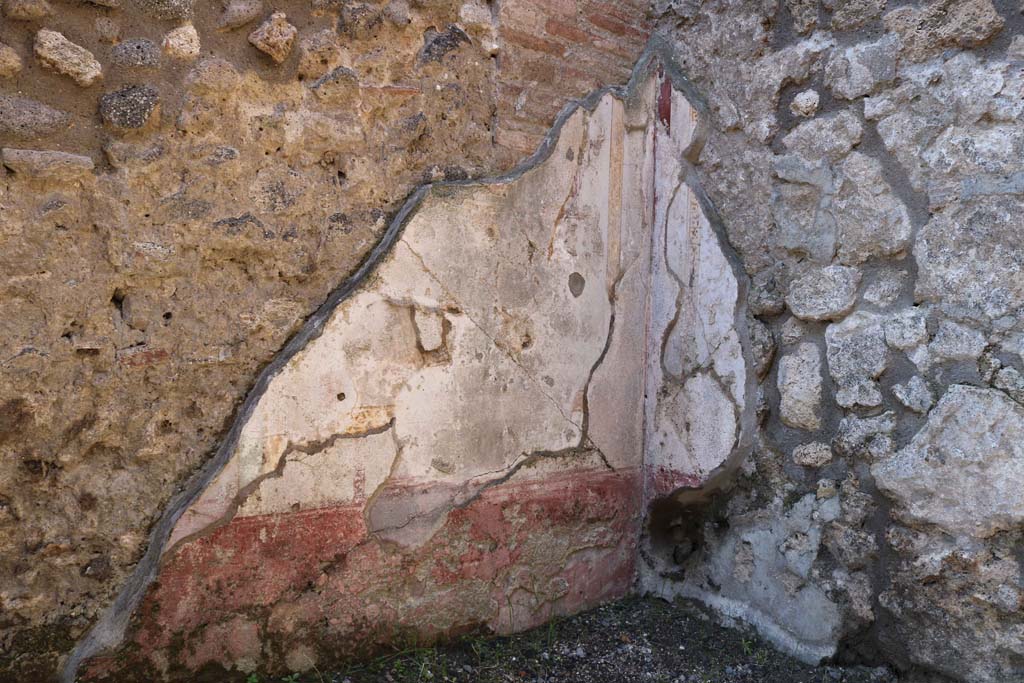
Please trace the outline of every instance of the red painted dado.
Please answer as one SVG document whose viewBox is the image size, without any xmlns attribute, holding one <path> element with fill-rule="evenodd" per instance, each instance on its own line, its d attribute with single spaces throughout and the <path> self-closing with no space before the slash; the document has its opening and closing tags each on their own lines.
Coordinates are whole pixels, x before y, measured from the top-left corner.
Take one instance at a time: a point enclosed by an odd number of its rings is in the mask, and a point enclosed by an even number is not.
<svg viewBox="0 0 1024 683">
<path fill-rule="evenodd" d="M 368 535 L 363 506 L 336 507 L 238 519 L 173 551 L 148 594 L 130 635 L 132 644 L 116 659 L 95 659 L 90 664 L 87 680 L 131 680 L 180 671 L 281 670 L 303 664 L 295 659 L 305 657 L 318 663 L 369 652 L 382 645 L 405 641 L 422 642 L 480 627 L 501 633 L 537 626 L 553 616 L 572 613 L 626 594 L 632 582 L 641 505 L 637 470 L 571 472 L 490 488 L 467 507 L 450 512 L 443 527 L 421 548 L 407 549 Z"/>
</svg>

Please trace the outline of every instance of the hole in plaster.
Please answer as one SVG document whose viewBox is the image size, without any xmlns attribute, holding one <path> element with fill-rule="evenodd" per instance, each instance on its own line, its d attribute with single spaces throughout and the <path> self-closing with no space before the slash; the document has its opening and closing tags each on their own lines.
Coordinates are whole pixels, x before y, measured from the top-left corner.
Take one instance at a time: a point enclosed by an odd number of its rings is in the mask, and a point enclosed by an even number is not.
<svg viewBox="0 0 1024 683">
<path fill-rule="evenodd" d="M 583 293 L 586 282 L 584 277 L 579 272 L 573 272 L 568 279 L 568 285 L 572 295 L 577 298 Z"/>
<path fill-rule="evenodd" d="M 346 400 L 346 394 L 343 392 L 339 392 L 336 397 L 339 402 L 342 402 Z"/>
<path fill-rule="evenodd" d="M 681 580 L 688 560 L 702 548 L 704 541 L 704 525 L 707 518 L 709 504 L 706 500 L 683 503 L 672 497 L 665 497 L 652 502 L 648 522 L 648 536 L 651 552 L 663 562 L 662 569 L 664 573 Z"/>
<path fill-rule="evenodd" d="M 98 501 L 97 497 L 93 493 L 85 492 L 79 496 L 78 501 L 79 505 L 82 510 L 89 511 L 95 509 Z"/>
<path fill-rule="evenodd" d="M 123 319 L 124 315 L 124 308 L 125 292 L 119 288 L 113 292 L 110 302 L 114 305 L 118 312 L 119 316 Z"/>
</svg>

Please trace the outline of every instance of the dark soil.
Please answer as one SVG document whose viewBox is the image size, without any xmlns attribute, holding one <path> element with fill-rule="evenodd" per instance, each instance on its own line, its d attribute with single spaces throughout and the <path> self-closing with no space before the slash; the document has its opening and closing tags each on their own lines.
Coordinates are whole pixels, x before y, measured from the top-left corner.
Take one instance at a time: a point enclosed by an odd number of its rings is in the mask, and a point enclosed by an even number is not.
<svg viewBox="0 0 1024 683">
<path fill-rule="evenodd" d="M 650 598 L 631 598 L 509 638 L 467 638 L 445 646 L 405 650 L 334 673 L 320 672 L 274 680 L 284 683 L 507 683 L 512 682 L 535 683 L 648 683 L 893 683 L 898 679 L 886 669 L 848 668 L 825 666 L 808 666 L 772 648 L 746 627 L 725 628 L 698 605 L 681 601 L 672 603 Z M 264 681 L 253 676 L 250 682 Z"/>
</svg>

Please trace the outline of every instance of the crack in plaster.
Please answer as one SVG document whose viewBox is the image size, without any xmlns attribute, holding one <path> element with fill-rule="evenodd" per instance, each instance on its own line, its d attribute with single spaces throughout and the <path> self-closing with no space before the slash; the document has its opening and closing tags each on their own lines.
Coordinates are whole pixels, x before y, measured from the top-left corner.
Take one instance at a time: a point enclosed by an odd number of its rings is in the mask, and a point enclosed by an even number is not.
<svg viewBox="0 0 1024 683">
<path fill-rule="evenodd" d="M 587 140 L 585 136 L 581 136 L 579 144 L 577 148 L 575 157 L 576 165 L 573 174 L 573 178 L 565 198 L 561 204 L 552 225 L 552 231 L 547 251 L 547 257 L 549 262 L 553 256 L 556 238 L 558 230 L 568 212 L 567 208 L 572 200 L 578 197 L 581 188 L 582 178 L 580 171 L 582 170 L 584 154 L 584 150 L 586 146 Z"/>
<path fill-rule="evenodd" d="M 402 442 L 398 435 L 397 430 L 393 429 L 390 432 L 395 449 L 395 456 L 392 461 L 387 474 L 367 498 L 362 509 L 362 513 L 365 527 L 368 531 L 373 528 L 370 516 L 376 502 L 386 488 L 388 484 L 395 479 L 401 463 L 404 450 Z M 367 533 L 367 538 L 357 543 L 355 547 L 360 547 L 371 539 L 376 537 L 377 531 Z"/>
<path fill-rule="evenodd" d="M 678 381 L 683 380 L 669 370 L 666 364 L 666 358 L 669 341 L 679 321 L 683 306 L 683 296 L 685 288 L 681 278 L 672 267 L 668 252 L 668 236 L 669 216 L 677 198 L 679 190 L 686 186 L 681 176 L 673 188 L 672 196 L 666 208 L 663 226 L 664 239 L 663 248 L 663 255 L 666 271 L 677 284 L 678 290 L 676 298 L 674 316 L 665 329 L 662 336 L 660 356 L 660 362 L 663 375 Z"/>
<path fill-rule="evenodd" d="M 699 338 L 707 349 L 704 360 L 697 364 L 688 372 L 678 375 L 671 371 L 667 366 L 668 346 L 672 336 L 676 331 L 684 307 L 693 303 L 693 296 L 686 296 L 686 292 L 692 292 L 697 274 L 696 267 L 690 274 L 689 282 L 684 285 L 682 278 L 672 265 L 669 255 L 669 218 L 682 188 L 690 189 L 686 178 L 681 174 L 673 189 L 671 198 L 666 208 L 662 229 L 664 236 L 663 246 L 665 269 L 678 286 L 674 316 L 666 326 L 662 339 L 660 363 L 663 374 L 679 385 L 705 371 L 714 372 L 714 378 L 738 412 L 738 408 L 734 392 L 714 369 L 717 353 L 730 339 L 729 335 L 723 335 L 712 347 L 708 343 L 709 337 L 703 316 L 695 315 L 693 319 L 699 327 Z M 737 425 L 739 425 L 739 416 L 737 412 Z"/>
<path fill-rule="evenodd" d="M 473 481 L 489 475 L 505 472 L 502 476 L 490 480 L 484 483 L 466 499 L 460 502 L 456 499 L 441 509 L 428 511 L 410 516 L 403 524 L 373 530 L 373 534 L 404 529 L 413 522 L 431 515 L 445 516 L 453 511 L 463 509 L 479 499 L 486 490 L 508 482 L 521 470 L 545 459 L 584 457 L 592 453 L 597 455 L 608 470 L 614 472 L 615 468 L 609 462 L 605 454 L 589 435 L 589 388 L 595 374 L 603 362 L 611 345 L 615 319 L 614 299 L 611 301 L 612 308 L 607 336 L 601 353 L 591 368 L 583 390 L 583 417 L 581 426 L 571 422 L 581 430 L 578 445 L 552 451 L 548 450 L 535 451 L 522 454 L 521 459 L 507 467 L 475 475 L 462 484 L 462 496 Z M 614 282 L 613 289 L 619 285 L 626 271 Z M 365 509 L 369 511 L 372 505 L 368 502 Z M 440 286 L 444 286 L 431 274 Z M 520 366 L 524 373 L 531 374 Z M 400 459 L 396 456 L 395 465 Z"/>
<path fill-rule="evenodd" d="M 502 353 L 536 386 L 538 392 L 551 402 L 559 413 L 569 424 L 578 429 L 582 429 L 582 427 L 566 415 L 558 401 L 544 390 L 541 382 L 516 359 L 514 355 L 500 345 L 494 337 L 472 316 L 466 310 L 451 293 L 440 279 L 427 267 L 422 256 L 403 238 L 398 240 L 416 257 L 425 273 L 443 290 L 446 296 L 457 303 L 463 315 Z"/>
<path fill-rule="evenodd" d="M 324 439 L 295 444 L 289 441 L 273 469 L 259 475 L 239 490 L 222 516 L 199 530 L 180 539 L 164 553 L 165 556 L 186 543 L 208 535 L 231 522 L 238 510 L 260 486 L 266 480 L 282 477 L 289 460 L 289 456 L 294 453 L 300 453 L 308 457 L 324 452 L 342 440 L 355 440 L 392 431 L 396 422 L 392 417 L 387 424 L 358 432 L 341 432 L 333 434 Z M 302 463 L 302 459 L 292 459 L 292 462 Z"/>
<path fill-rule="evenodd" d="M 730 489 L 741 466 L 753 449 L 754 437 L 757 431 L 756 407 L 757 385 L 754 358 L 747 321 L 747 297 L 749 282 L 741 257 L 731 243 L 723 221 L 703 187 L 695 167 L 710 136 L 712 116 L 707 97 L 690 80 L 679 63 L 670 57 L 661 59 L 660 65 L 674 89 L 682 93 L 690 105 L 698 114 L 689 144 L 684 148 L 679 159 L 681 179 L 696 199 L 719 248 L 735 279 L 737 288 L 736 302 L 733 311 L 732 327 L 736 331 L 746 372 L 743 406 L 729 398 L 737 413 L 737 433 L 732 451 L 724 461 L 705 476 L 700 488 L 681 487 L 661 499 L 673 499 L 682 505 L 699 503 Z M 651 38 L 652 50 L 660 55 L 672 55 L 670 39 L 656 32 Z M 657 561 L 640 544 L 639 556 L 651 571 L 658 573 Z M 648 415 L 644 416 L 644 435 L 649 429 Z"/>
<path fill-rule="evenodd" d="M 485 491 L 505 483 L 512 479 L 519 471 L 544 459 L 554 459 L 576 457 L 586 455 L 590 450 L 577 446 L 573 446 L 553 451 L 536 451 L 529 454 L 524 454 L 523 458 L 508 468 L 508 472 L 504 475 L 488 481 L 470 497 L 462 502 L 454 503 L 451 510 L 464 509 L 480 498 Z"/>
<path fill-rule="evenodd" d="M 729 488 L 742 464 L 753 448 L 753 441 L 757 426 L 755 411 L 756 407 L 757 381 L 747 322 L 747 292 L 749 284 L 741 259 L 729 242 L 724 224 L 704 190 L 690 159 L 690 150 L 696 142 L 684 154 L 685 159 L 680 162 L 686 183 L 696 198 L 726 261 L 732 269 L 737 287 L 736 303 L 733 312 L 733 328 L 736 332 L 746 371 L 743 407 L 734 400 L 729 398 L 736 411 L 737 434 L 732 451 L 725 461 L 706 476 L 700 489 L 691 489 L 674 495 L 681 503 L 694 496 L 704 499 Z M 703 147 L 703 136 L 695 154 Z M 722 379 L 713 377 L 720 385 Z M 726 391 L 725 396 L 732 397 L 731 393 Z"/>
</svg>

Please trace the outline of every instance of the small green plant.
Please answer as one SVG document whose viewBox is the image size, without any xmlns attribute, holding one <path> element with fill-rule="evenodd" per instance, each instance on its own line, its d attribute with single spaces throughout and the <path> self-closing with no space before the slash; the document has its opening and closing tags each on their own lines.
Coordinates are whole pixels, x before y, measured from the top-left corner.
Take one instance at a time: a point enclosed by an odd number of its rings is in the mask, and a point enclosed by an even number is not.
<svg viewBox="0 0 1024 683">
<path fill-rule="evenodd" d="M 420 661 L 417 676 L 417 681 L 428 681 L 433 680 L 434 676 L 432 671 L 430 669 L 430 661 L 427 657 L 423 657 Z"/>
<path fill-rule="evenodd" d="M 251 673 L 246 679 L 246 683 L 260 683 L 262 678 L 256 673 Z"/>
<path fill-rule="evenodd" d="M 299 673 L 292 673 L 282 678 L 281 681 L 283 683 L 299 683 L 300 675 Z"/>
<path fill-rule="evenodd" d="M 741 639 L 741 645 L 744 653 L 749 657 L 753 652 L 753 646 L 751 641 L 745 638 Z"/>
<path fill-rule="evenodd" d="M 400 677 L 404 677 L 407 672 L 405 667 L 405 663 L 400 659 L 396 659 L 392 665 L 392 672 Z"/>
</svg>

